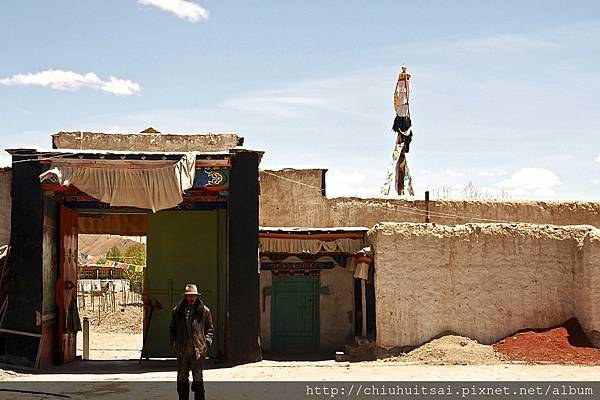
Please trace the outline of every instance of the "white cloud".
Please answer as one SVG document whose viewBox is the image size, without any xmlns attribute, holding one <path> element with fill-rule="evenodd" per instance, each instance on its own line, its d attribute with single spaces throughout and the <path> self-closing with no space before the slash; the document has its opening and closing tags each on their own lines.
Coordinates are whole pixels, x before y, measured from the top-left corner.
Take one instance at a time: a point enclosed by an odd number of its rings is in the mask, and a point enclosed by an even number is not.
<svg viewBox="0 0 600 400">
<path fill-rule="evenodd" d="M 368 180 L 367 176 L 359 172 L 346 172 L 338 170 L 328 170 L 326 177 L 326 192 L 328 197 L 350 196 L 369 197 L 378 196 L 380 193 L 380 186 L 375 186 Z"/>
<path fill-rule="evenodd" d="M 382 79 L 378 74 L 368 74 L 350 74 L 328 79 L 317 79 L 297 81 L 280 87 L 252 92 L 226 99 L 220 103 L 218 107 L 278 118 L 306 118 L 308 113 L 324 112 L 357 117 L 362 121 L 380 122 L 381 118 L 378 114 L 380 109 L 378 105 L 390 103 L 382 100 L 381 93 L 388 88 L 386 79 Z M 390 118 L 387 111 L 384 115 Z M 360 92 L 360 96 L 355 95 Z"/>
<path fill-rule="evenodd" d="M 446 169 L 445 172 L 448 175 L 455 178 L 462 177 L 466 176 L 467 175 L 463 172 L 458 170 L 450 169 Z"/>
<path fill-rule="evenodd" d="M 140 84 L 127 80 L 118 79 L 112 76 L 111 76 L 109 81 L 103 82 L 100 88 L 102 90 L 116 95 L 125 96 L 134 94 L 139 92 L 141 89 Z"/>
<path fill-rule="evenodd" d="M 311 108 L 319 108 L 326 105 L 327 101 L 321 98 L 300 94 L 286 93 L 283 91 L 273 90 L 246 96 L 242 96 L 223 101 L 219 106 L 223 107 L 248 112 L 288 118 L 298 117 L 301 110 L 305 110 Z"/>
<path fill-rule="evenodd" d="M 506 34 L 496 34 L 473 39 L 465 40 L 461 45 L 463 50 L 478 53 L 496 51 L 499 49 L 513 50 L 516 48 L 523 50 L 532 50 L 554 48 L 559 46 L 556 42 L 546 40 L 542 40 L 532 37 L 524 35 Z"/>
<path fill-rule="evenodd" d="M 485 170 L 477 172 L 479 173 L 476 174 L 481 177 L 494 177 L 503 176 L 507 174 L 507 172 L 503 170 L 493 171 L 495 170 Z"/>
<path fill-rule="evenodd" d="M 600 163 L 600 153 L 595 160 L 595 162 Z"/>
<path fill-rule="evenodd" d="M 554 188 L 562 183 L 553 171 L 542 168 L 523 168 L 504 180 L 494 186 L 503 188 L 508 192 L 515 196 L 521 197 L 532 196 L 544 197 L 555 196 Z"/>
<path fill-rule="evenodd" d="M 180 18 L 190 22 L 196 22 L 208 19 L 209 15 L 209 11 L 194 2 L 183 0 L 138 0 L 138 3 L 144 5 L 148 5 L 157 7 L 165 11 L 173 13 Z"/>
<path fill-rule="evenodd" d="M 112 76 L 107 81 L 103 81 L 93 72 L 81 74 L 71 71 L 57 70 L 49 69 L 38 73 L 17 74 L 7 78 L 0 79 L 0 84 L 7 86 L 40 86 L 63 91 L 74 91 L 84 87 L 88 87 L 101 90 L 109 93 L 121 96 L 133 95 L 140 92 L 141 88 L 139 84 L 129 80 L 119 79 Z"/>
</svg>

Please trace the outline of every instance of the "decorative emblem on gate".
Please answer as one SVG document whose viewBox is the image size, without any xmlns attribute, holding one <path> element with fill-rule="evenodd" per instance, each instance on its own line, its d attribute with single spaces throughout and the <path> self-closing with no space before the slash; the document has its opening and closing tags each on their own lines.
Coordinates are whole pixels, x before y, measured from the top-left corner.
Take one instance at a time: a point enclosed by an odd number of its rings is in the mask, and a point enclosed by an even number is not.
<svg viewBox="0 0 600 400">
<path fill-rule="evenodd" d="M 217 171 L 207 171 L 207 175 L 211 178 L 208 182 L 208 185 L 213 186 L 217 186 L 224 182 L 224 177 L 222 174 Z"/>
<path fill-rule="evenodd" d="M 212 189 L 221 188 L 226 189 L 229 184 L 229 170 L 225 169 L 210 169 L 206 168 L 204 169 L 198 169 L 197 168 L 193 186 L 196 188 L 208 188 Z"/>
</svg>

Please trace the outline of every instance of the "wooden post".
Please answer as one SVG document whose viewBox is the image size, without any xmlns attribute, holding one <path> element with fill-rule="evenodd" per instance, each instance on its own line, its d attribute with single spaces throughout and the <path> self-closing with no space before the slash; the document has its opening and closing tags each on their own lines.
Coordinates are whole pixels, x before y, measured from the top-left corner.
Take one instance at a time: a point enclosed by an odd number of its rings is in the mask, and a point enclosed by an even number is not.
<svg viewBox="0 0 600 400">
<path fill-rule="evenodd" d="M 428 223 L 430 222 L 429 205 L 429 191 L 426 191 L 425 193 L 425 197 L 426 215 L 425 222 Z"/>
<path fill-rule="evenodd" d="M 366 312 L 367 314 L 366 293 L 366 280 L 362 279 L 361 280 L 361 284 L 362 316 L 362 335 L 363 337 L 367 336 L 367 317 Z"/>
<path fill-rule="evenodd" d="M 83 322 L 83 360 L 89 360 L 89 328 L 90 324 L 89 321 L 89 317 L 84 317 Z"/>
<path fill-rule="evenodd" d="M 85 287 L 84 283 L 81 283 L 82 300 L 82 304 L 84 311 L 86 307 L 85 300 L 85 295 L 86 295 L 85 291 Z"/>
</svg>

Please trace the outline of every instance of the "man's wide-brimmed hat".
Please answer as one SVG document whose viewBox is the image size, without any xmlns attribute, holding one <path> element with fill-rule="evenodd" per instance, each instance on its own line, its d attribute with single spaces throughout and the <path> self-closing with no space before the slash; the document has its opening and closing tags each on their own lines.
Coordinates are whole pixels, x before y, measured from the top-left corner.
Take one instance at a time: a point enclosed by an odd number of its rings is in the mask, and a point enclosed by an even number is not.
<svg viewBox="0 0 600 400">
<path fill-rule="evenodd" d="M 192 294 L 193 295 L 198 295 L 197 287 L 195 284 L 191 284 L 191 283 L 186 285 L 184 295 Z"/>
</svg>

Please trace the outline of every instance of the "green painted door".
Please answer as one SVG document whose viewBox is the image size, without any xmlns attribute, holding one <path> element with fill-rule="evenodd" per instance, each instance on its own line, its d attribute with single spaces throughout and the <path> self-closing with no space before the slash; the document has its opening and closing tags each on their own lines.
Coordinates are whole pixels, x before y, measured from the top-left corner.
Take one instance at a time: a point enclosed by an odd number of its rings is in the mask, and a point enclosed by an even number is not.
<svg viewBox="0 0 600 400">
<path fill-rule="evenodd" d="M 319 285 L 318 276 L 273 276 L 272 303 L 272 343 L 274 351 L 281 354 L 309 354 L 318 352 L 319 342 Z"/>
<path fill-rule="evenodd" d="M 212 210 L 208 211 L 163 211 L 148 215 L 146 284 L 147 298 L 151 301 L 158 301 L 162 308 L 154 308 L 147 331 L 147 337 L 143 357 L 166 358 L 176 356 L 169 345 L 169 326 L 172 309 L 180 299 L 187 283 L 196 283 L 203 300 L 212 312 L 215 329 L 215 341 L 209 352 L 209 357 L 214 357 L 222 353 L 223 344 L 227 262 L 226 236 L 226 210 Z"/>
</svg>

